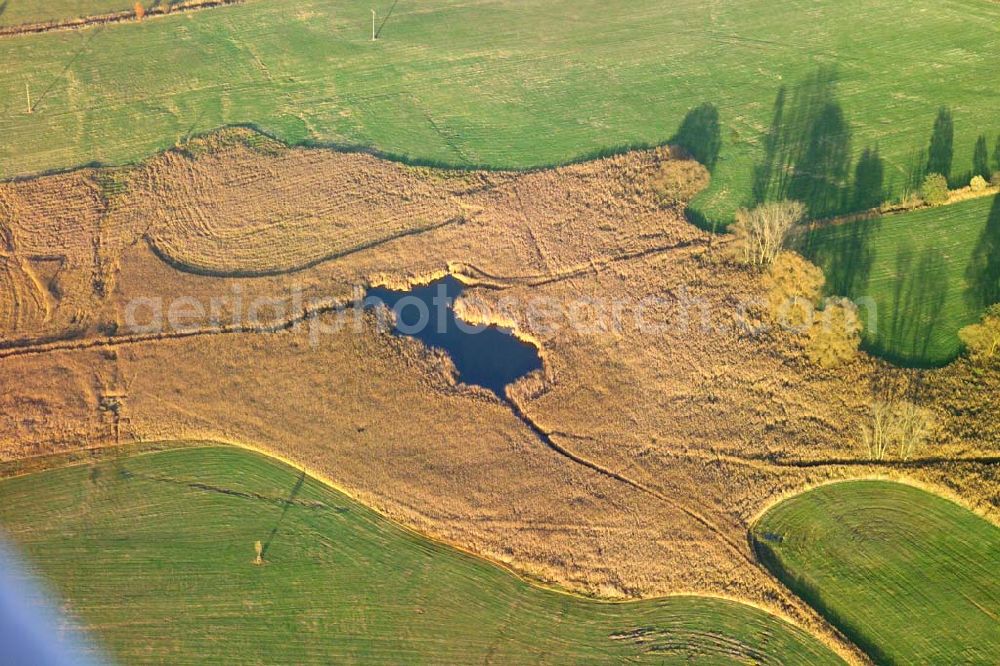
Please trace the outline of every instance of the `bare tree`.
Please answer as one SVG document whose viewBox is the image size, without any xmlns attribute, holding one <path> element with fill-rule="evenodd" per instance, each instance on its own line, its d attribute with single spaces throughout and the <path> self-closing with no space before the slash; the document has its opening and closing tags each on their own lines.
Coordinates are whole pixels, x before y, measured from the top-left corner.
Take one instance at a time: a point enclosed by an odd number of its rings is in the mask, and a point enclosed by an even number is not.
<svg viewBox="0 0 1000 666">
<path fill-rule="evenodd" d="M 928 411 L 908 401 L 890 401 L 876 400 L 871 403 L 871 420 L 861 428 L 863 442 L 871 459 L 879 461 L 885 460 L 891 451 L 896 451 L 899 460 L 908 460 L 926 444 L 931 435 L 933 423 Z"/>
<path fill-rule="evenodd" d="M 908 459 L 922 448 L 930 437 L 932 422 L 927 411 L 909 402 L 903 402 L 896 406 L 895 415 L 895 435 L 899 458 L 904 461 Z"/>
<path fill-rule="evenodd" d="M 863 441 L 872 460 L 883 461 L 891 446 L 892 407 L 890 403 L 875 400 L 871 405 L 871 421 L 861 427 Z"/>
<path fill-rule="evenodd" d="M 798 201 L 783 201 L 763 204 L 751 210 L 741 209 L 736 213 L 736 220 L 732 228 L 737 240 L 737 259 L 748 265 L 762 267 L 772 263 L 784 246 L 794 228 L 804 217 L 805 207 Z"/>
</svg>

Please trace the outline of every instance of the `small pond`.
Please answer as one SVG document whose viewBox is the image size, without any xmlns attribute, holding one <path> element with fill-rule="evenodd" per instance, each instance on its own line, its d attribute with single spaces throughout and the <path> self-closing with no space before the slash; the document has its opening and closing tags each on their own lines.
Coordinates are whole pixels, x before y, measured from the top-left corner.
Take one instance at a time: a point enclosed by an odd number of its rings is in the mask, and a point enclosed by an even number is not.
<svg viewBox="0 0 1000 666">
<path fill-rule="evenodd" d="M 463 293 L 464 285 L 454 277 L 448 276 L 432 283 L 405 291 L 396 291 L 383 288 L 370 288 L 366 295 L 365 307 L 372 307 L 380 302 L 393 311 L 396 321 L 396 334 L 412 336 L 430 347 L 442 349 L 450 355 L 457 370 L 459 382 L 486 387 L 504 400 L 506 385 L 541 367 L 541 360 L 535 347 L 516 338 L 509 330 L 495 326 L 472 325 L 456 318 L 453 308 L 454 301 Z"/>
</svg>

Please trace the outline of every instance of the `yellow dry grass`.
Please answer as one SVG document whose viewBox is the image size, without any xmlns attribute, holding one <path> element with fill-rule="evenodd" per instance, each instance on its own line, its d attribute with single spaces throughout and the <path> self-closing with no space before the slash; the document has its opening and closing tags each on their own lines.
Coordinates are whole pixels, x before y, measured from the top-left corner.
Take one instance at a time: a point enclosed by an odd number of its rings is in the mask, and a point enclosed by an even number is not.
<svg viewBox="0 0 1000 666">
<path fill-rule="evenodd" d="M 400 167 L 366 155 L 283 148 L 242 132 L 228 132 L 119 173 L 84 172 L 2 185 L 7 266 L 50 260 L 60 266 L 43 325 L 8 316 L 0 326 L 0 461 L 106 443 L 170 439 L 217 440 L 251 445 L 306 466 L 399 522 L 537 577 L 592 594 L 632 598 L 690 591 L 738 598 L 782 612 L 837 639 L 821 620 L 789 594 L 754 561 L 745 530 L 763 506 L 800 488 L 835 479 L 879 475 L 947 489 L 989 516 L 1000 502 L 996 468 L 980 461 L 996 454 L 996 415 L 986 408 L 1000 384 L 996 369 L 974 371 L 964 363 L 922 377 L 942 430 L 938 441 L 910 464 L 866 464 L 858 436 L 875 381 L 903 374 L 865 356 L 836 370 L 822 370 L 804 360 L 801 337 L 778 330 L 755 330 L 767 321 L 768 300 L 761 276 L 720 260 L 722 253 L 656 191 L 666 169 L 677 170 L 686 190 L 665 199 L 683 201 L 707 180 L 700 166 L 653 150 L 532 173 L 446 173 Z M 545 369 L 509 387 L 510 406 L 480 389 L 457 385 L 449 358 L 376 329 L 373 313 L 333 333 L 334 314 L 318 316 L 328 330 L 312 345 L 316 322 L 283 328 L 313 307 L 354 298 L 356 285 L 413 283 L 455 273 L 470 286 L 458 309 L 467 320 L 504 321 L 539 345 Z M 191 313 L 183 331 L 134 335 L 124 327 L 127 304 L 135 298 L 231 297 L 215 315 L 229 322 L 237 294 L 244 304 L 259 296 L 271 299 L 261 318 L 276 329 L 239 332 L 211 327 L 209 313 Z M 583 304 L 575 314 L 590 326 L 541 327 L 521 305 L 539 297 Z M 632 305 L 651 298 L 642 327 L 632 314 L 611 322 L 592 306 L 615 297 Z M 970 399 L 984 404 L 970 416 L 959 403 Z M 987 397 L 960 397 L 986 386 Z M 678 317 L 690 305 L 688 327 Z"/>
</svg>

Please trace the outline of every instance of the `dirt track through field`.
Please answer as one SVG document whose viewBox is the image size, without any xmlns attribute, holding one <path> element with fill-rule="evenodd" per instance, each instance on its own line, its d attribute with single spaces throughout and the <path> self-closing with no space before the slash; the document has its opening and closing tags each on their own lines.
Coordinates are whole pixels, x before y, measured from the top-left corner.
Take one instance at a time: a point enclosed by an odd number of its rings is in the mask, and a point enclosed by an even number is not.
<svg viewBox="0 0 1000 666">
<path fill-rule="evenodd" d="M 515 401 L 510 401 L 511 406 L 517 416 L 539 439 L 545 445 L 558 454 L 574 463 L 585 467 L 631 487 L 679 509 L 723 539 L 729 546 L 733 553 L 753 566 L 760 566 L 757 562 L 742 549 L 738 543 L 728 537 L 725 532 L 707 518 L 691 508 L 617 472 L 604 467 L 575 453 L 571 450 L 555 441 L 553 435 L 547 432 L 531 419 Z"/>
</svg>

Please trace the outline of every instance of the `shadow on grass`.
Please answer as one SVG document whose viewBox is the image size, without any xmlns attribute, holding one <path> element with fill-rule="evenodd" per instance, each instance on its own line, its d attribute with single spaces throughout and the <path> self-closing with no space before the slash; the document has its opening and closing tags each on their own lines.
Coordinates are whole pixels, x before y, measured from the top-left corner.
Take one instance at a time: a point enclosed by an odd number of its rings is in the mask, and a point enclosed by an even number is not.
<svg viewBox="0 0 1000 666">
<path fill-rule="evenodd" d="M 290 508 L 294 503 L 303 486 L 306 479 L 306 472 L 302 470 L 288 497 L 284 500 L 282 510 L 278 520 L 266 539 L 263 544 L 261 552 L 261 557 L 265 557 L 277 534 Z"/>
<path fill-rule="evenodd" d="M 59 75 L 52 78 L 49 84 L 39 96 L 31 104 L 30 109 L 33 113 L 39 105 L 52 91 L 59 83 L 65 80 L 66 74 L 73 65 L 89 48 L 94 39 L 103 31 L 104 26 L 99 24 L 83 42 L 79 48 L 67 59 Z"/>
<path fill-rule="evenodd" d="M 392 15 L 397 5 L 399 0 L 394 0 L 393 4 L 391 5 L 390 9 L 379 25 L 375 34 L 375 38 L 378 39 L 382 34 L 384 28 L 389 19 Z"/>
<path fill-rule="evenodd" d="M 785 87 L 780 88 L 775 99 L 770 128 L 764 140 L 764 157 L 754 168 L 752 196 L 755 203 L 793 199 L 804 202 L 811 218 L 829 217 L 849 209 L 851 202 L 849 183 L 851 175 L 851 131 L 841 105 L 836 97 L 836 69 L 821 66 L 814 74 L 797 84 L 790 93 Z"/>
<path fill-rule="evenodd" d="M 869 220 L 863 220 L 842 225 L 828 231 L 821 231 L 806 235 L 799 249 L 802 254 L 823 268 L 826 279 L 826 290 L 828 294 L 857 298 L 865 295 L 874 261 L 873 238 L 878 234 L 883 220 L 879 217 Z"/>
<path fill-rule="evenodd" d="M 909 242 L 898 249 L 891 269 L 894 275 L 887 288 L 880 291 L 873 290 L 871 280 L 876 258 L 876 240 L 883 223 L 881 217 L 850 223 L 808 234 L 796 249 L 823 269 L 826 278 L 825 293 L 851 298 L 861 305 L 873 297 L 877 307 L 873 310 L 864 307 L 865 330 L 863 346 L 866 351 L 902 367 L 917 368 L 934 368 L 948 364 L 958 355 L 958 349 L 950 354 L 935 348 L 934 341 L 940 337 L 949 334 L 943 314 L 951 279 L 945 254 L 935 247 L 917 248 Z"/>
<path fill-rule="evenodd" d="M 902 367 L 917 368 L 940 367 L 954 360 L 958 353 L 942 354 L 931 347 L 938 334 L 945 334 L 943 312 L 946 303 L 950 279 L 946 257 L 940 249 L 928 247 L 918 251 L 909 243 L 898 249 L 894 264 L 895 277 L 891 292 L 879 299 L 879 320 L 876 328 L 866 330 L 864 348 L 869 352 Z"/>
<path fill-rule="evenodd" d="M 885 200 L 884 181 L 884 164 L 877 146 L 873 149 L 869 147 L 864 150 L 856 166 L 851 206 L 852 210 L 869 210 L 877 207 Z"/>
<path fill-rule="evenodd" d="M 669 143 L 678 146 L 684 150 L 692 157 L 706 167 L 710 172 L 714 170 L 721 148 L 721 130 L 719 113 L 717 107 L 709 102 L 705 102 L 687 113 L 675 135 L 670 139 Z"/>
<path fill-rule="evenodd" d="M 954 124 L 951 110 L 947 107 L 941 107 L 935 120 L 928 149 L 928 158 L 925 171 L 926 174 L 936 173 L 942 175 L 951 182 L 951 172 L 954 148 Z"/>
<path fill-rule="evenodd" d="M 966 293 L 967 300 L 975 309 L 984 309 L 1000 301 L 1000 194 L 994 200 L 985 227 L 976 244 L 966 274 L 968 286 Z"/>
<path fill-rule="evenodd" d="M 791 591 L 823 616 L 836 627 L 852 642 L 866 653 L 875 663 L 884 664 L 895 663 L 885 651 L 857 625 L 846 618 L 830 605 L 817 584 L 806 576 L 793 574 L 785 565 L 780 555 L 765 539 L 759 538 L 751 529 L 748 539 L 757 559 Z"/>
</svg>

